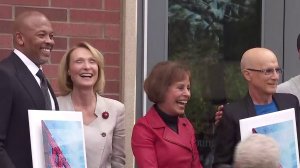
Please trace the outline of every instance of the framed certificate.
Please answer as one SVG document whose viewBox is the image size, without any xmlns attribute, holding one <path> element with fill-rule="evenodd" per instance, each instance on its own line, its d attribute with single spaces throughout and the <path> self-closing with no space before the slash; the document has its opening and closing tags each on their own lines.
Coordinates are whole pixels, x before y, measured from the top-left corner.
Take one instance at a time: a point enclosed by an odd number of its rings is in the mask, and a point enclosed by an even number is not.
<svg viewBox="0 0 300 168">
<path fill-rule="evenodd" d="M 32 156 L 33 168 L 51 168 L 55 167 L 74 168 L 87 168 L 86 163 L 86 157 L 84 135 L 82 113 L 73 111 L 58 111 L 36 110 L 28 110 L 30 133 Z"/>
</svg>

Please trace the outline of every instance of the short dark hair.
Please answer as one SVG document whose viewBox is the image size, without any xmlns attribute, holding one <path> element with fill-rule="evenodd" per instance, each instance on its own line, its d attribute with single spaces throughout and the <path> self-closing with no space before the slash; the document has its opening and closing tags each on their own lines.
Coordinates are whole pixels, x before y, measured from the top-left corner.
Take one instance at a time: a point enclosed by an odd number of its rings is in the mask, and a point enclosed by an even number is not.
<svg viewBox="0 0 300 168">
<path fill-rule="evenodd" d="M 300 33 L 297 38 L 297 47 L 299 53 L 300 47 Z"/>
<path fill-rule="evenodd" d="M 183 63 L 182 62 L 170 61 L 164 61 L 155 65 L 150 74 L 147 78 L 144 83 L 144 89 L 148 97 L 148 99 L 154 103 L 160 103 L 164 101 L 164 97 L 167 90 L 169 86 L 176 82 L 183 80 L 187 75 L 189 79 L 191 82 L 191 75 L 190 71 L 187 66 Z"/>
</svg>

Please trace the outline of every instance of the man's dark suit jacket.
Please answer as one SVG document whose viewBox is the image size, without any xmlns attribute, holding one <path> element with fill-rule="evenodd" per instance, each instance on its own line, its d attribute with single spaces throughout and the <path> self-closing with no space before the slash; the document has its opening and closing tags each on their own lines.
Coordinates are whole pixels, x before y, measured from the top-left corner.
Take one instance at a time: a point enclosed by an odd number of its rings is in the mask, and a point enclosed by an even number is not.
<svg viewBox="0 0 300 168">
<path fill-rule="evenodd" d="M 231 103 L 224 106 L 223 118 L 221 120 L 215 131 L 215 142 L 216 144 L 213 168 L 223 168 L 227 167 L 233 163 L 233 156 L 235 147 L 240 140 L 241 139 L 240 135 L 240 131 L 239 120 L 250 117 L 256 116 L 255 107 L 251 98 L 249 94 L 241 100 L 237 102 Z M 299 102 L 296 96 L 290 94 L 280 93 L 275 93 L 273 96 L 273 100 L 274 100 L 278 110 L 283 110 L 291 108 L 295 108 L 295 113 L 297 129 L 297 135 L 300 136 L 299 119 L 300 119 Z M 299 143 L 299 137 L 298 139 L 298 145 Z"/>
<path fill-rule="evenodd" d="M 12 52 L 9 57 L 0 62 L 0 168 L 32 168 L 31 149 L 28 116 L 28 109 L 32 109 L 41 110 L 45 109 L 45 102 L 43 98 L 42 92 L 35 78 L 26 66 L 16 54 Z M 49 84 L 49 89 L 55 102 L 55 107 L 58 111 L 58 104 L 52 89 Z"/>
</svg>

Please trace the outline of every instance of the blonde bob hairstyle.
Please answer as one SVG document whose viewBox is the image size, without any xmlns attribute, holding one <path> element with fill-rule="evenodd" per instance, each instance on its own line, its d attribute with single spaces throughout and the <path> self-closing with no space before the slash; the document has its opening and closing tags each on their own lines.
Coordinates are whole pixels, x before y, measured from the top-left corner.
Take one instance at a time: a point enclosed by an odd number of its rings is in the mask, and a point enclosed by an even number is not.
<svg viewBox="0 0 300 168">
<path fill-rule="evenodd" d="M 102 54 L 95 48 L 91 46 L 88 42 L 80 42 L 68 51 L 65 54 L 62 58 L 60 63 L 59 70 L 59 76 L 58 80 L 59 88 L 61 92 L 61 95 L 66 95 L 70 93 L 73 89 L 73 83 L 70 76 L 69 77 L 68 72 L 70 64 L 70 58 L 73 51 L 78 48 L 84 48 L 90 51 L 92 54 L 98 66 L 98 78 L 94 86 L 94 91 L 98 93 L 102 93 L 105 85 L 104 66 L 104 58 Z"/>
<path fill-rule="evenodd" d="M 173 61 L 165 61 L 159 63 L 155 65 L 150 74 L 147 78 L 144 83 L 144 89 L 148 97 L 148 99 L 154 103 L 161 103 L 163 102 L 165 98 L 165 94 L 167 91 L 169 86 L 170 86 L 176 82 L 183 80 L 187 77 L 189 78 L 189 81 L 191 81 L 191 75 L 190 71 L 186 65 L 182 63 Z"/>
</svg>

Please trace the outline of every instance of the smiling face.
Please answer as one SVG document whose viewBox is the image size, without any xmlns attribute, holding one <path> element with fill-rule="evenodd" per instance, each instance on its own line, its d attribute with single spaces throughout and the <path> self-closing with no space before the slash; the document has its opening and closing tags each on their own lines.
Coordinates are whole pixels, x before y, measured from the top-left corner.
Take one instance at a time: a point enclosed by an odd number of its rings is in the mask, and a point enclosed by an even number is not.
<svg viewBox="0 0 300 168">
<path fill-rule="evenodd" d="M 178 116 L 179 115 L 184 114 L 186 105 L 191 96 L 190 89 L 190 83 L 189 76 L 187 75 L 185 75 L 184 79 L 173 83 L 168 87 L 166 92 L 164 96 L 164 101 L 158 103 L 159 108 L 163 111 L 170 115 L 174 116 Z"/>
<path fill-rule="evenodd" d="M 36 12 L 32 12 L 30 13 L 26 13 L 22 15 L 16 19 L 15 28 L 15 36 L 16 48 L 26 55 L 28 58 L 38 66 L 46 63 L 49 61 L 54 44 L 53 33 L 53 29 L 50 22 L 45 16 L 40 13 Z"/>
<path fill-rule="evenodd" d="M 251 95 L 253 100 L 258 102 L 257 98 L 265 98 L 265 100 L 272 100 L 272 96 L 276 91 L 276 90 L 280 75 L 280 73 L 276 73 L 275 71 L 269 74 L 262 72 L 247 70 L 250 69 L 262 70 L 267 69 L 278 69 L 279 67 L 277 59 L 275 54 L 271 51 L 267 49 L 263 48 L 256 48 L 249 50 L 244 54 L 242 58 L 242 62 L 241 66 L 243 70 L 243 74 L 248 83 L 249 91 L 250 95 Z"/>
<path fill-rule="evenodd" d="M 98 66 L 97 62 L 95 58 L 89 50 L 85 48 L 80 47 L 75 49 L 74 49 L 70 55 L 68 74 L 70 77 L 73 83 L 73 89 L 79 88 L 84 89 L 93 89 L 94 86 L 97 81 L 98 77 Z"/>
<path fill-rule="evenodd" d="M 259 94 L 257 95 L 261 95 L 272 96 L 276 91 L 276 90 L 278 83 L 280 74 L 273 72 L 273 73 L 269 75 L 265 75 L 264 73 L 259 72 L 255 72 L 251 71 L 253 72 L 249 72 L 251 77 L 251 80 L 249 80 L 249 87 L 251 90 L 249 91 L 254 92 Z M 269 61 L 271 62 L 267 62 L 262 66 L 258 66 L 257 70 L 258 69 L 266 69 L 270 68 L 272 69 L 279 68 L 278 63 L 275 61 Z"/>
</svg>

